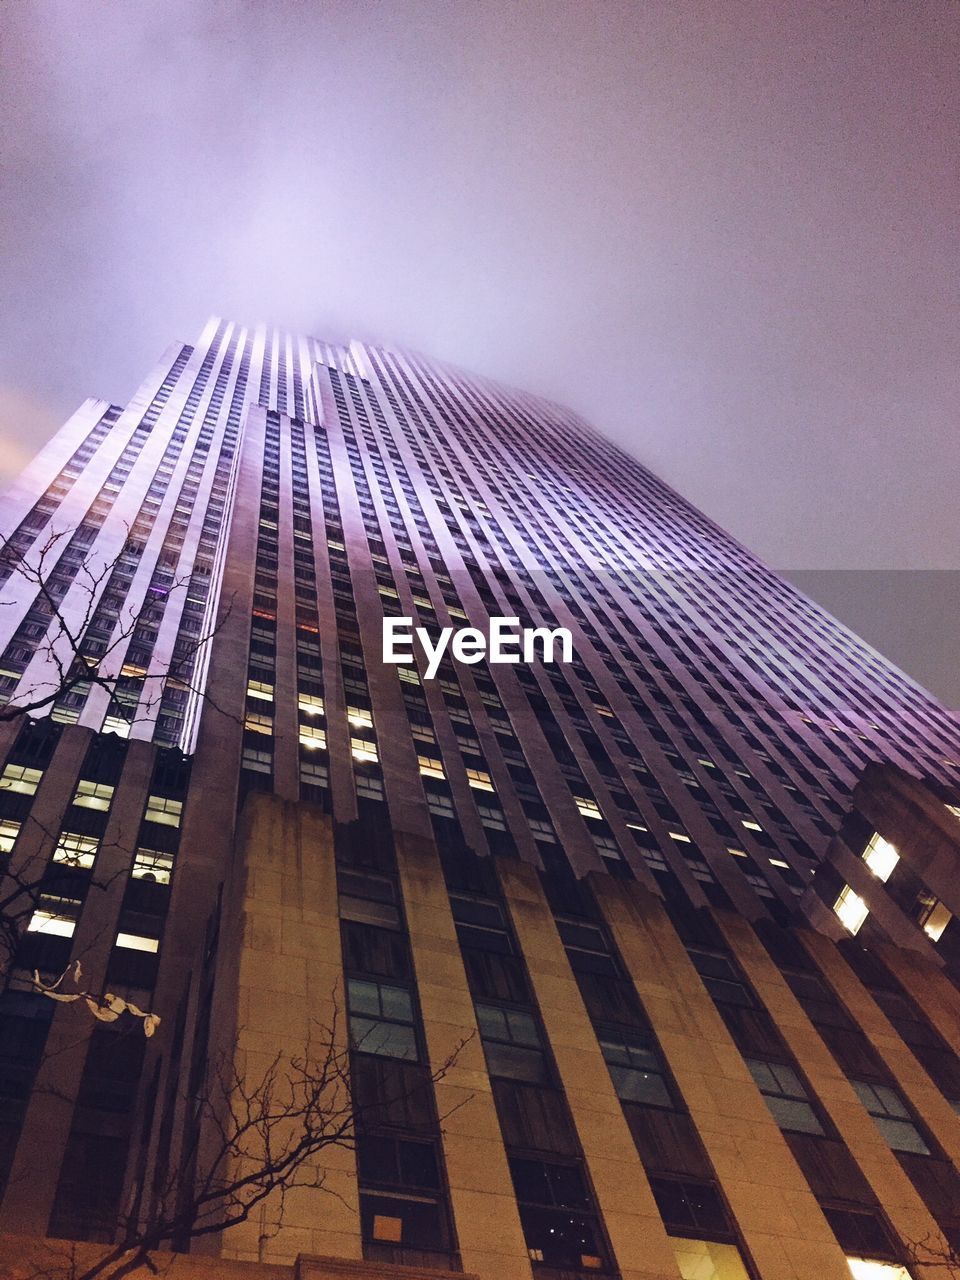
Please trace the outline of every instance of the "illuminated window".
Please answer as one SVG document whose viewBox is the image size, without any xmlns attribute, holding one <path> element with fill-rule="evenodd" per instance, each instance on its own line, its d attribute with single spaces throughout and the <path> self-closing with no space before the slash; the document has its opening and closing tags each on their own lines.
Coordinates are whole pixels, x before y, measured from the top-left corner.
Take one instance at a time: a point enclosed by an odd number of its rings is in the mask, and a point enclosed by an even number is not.
<svg viewBox="0 0 960 1280">
<path fill-rule="evenodd" d="M 741 819 L 741 825 L 746 829 L 757 832 L 762 832 L 763 828 L 758 823 L 753 820 L 747 819 Z"/>
<path fill-rule="evenodd" d="M 0 822 L 0 852 L 5 853 L 10 853 L 21 827 L 21 823 L 10 820 L 4 820 Z"/>
<path fill-rule="evenodd" d="M 349 723 L 354 727 L 359 728 L 373 728 L 373 718 L 372 711 L 355 706 L 347 706 L 347 715 Z"/>
<path fill-rule="evenodd" d="M 247 689 L 247 696 L 251 698 L 272 702 L 273 700 L 273 685 L 264 681 L 250 679 L 248 682 Z"/>
<path fill-rule="evenodd" d="M 573 799 L 580 814 L 586 818 L 590 818 L 596 820 L 602 820 L 602 814 L 597 803 L 593 798 L 574 795 Z"/>
<path fill-rule="evenodd" d="M 138 847 L 131 871 L 131 877 L 163 884 L 169 884 L 173 865 L 173 859 L 172 854 Z"/>
<path fill-rule="evenodd" d="M 109 716 L 104 720 L 103 731 L 106 733 L 113 733 L 121 737 L 125 738 L 129 737 L 131 725 L 129 721 L 119 716 Z"/>
<path fill-rule="evenodd" d="M 931 894 L 924 892 L 919 896 L 916 909 L 917 919 L 927 936 L 934 942 L 938 941 L 953 917 L 949 909 L 940 901 Z"/>
<path fill-rule="evenodd" d="M 418 685 L 421 683 L 417 671 L 413 668 L 399 666 L 398 671 L 399 679 L 403 682 Z"/>
<path fill-rule="evenodd" d="M 145 820 L 164 825 L 180 827 L 183 805 L 182 801 L 152 794 L 148 796 L 145 814 Z"/>
<path fill-rule="evenodd" d="M 248 731 L 266 735 L 271 735 L 273 732 L 273 720 L 271 716 L 253 712 L 247 712 L 244 721 L 244 729 Z"/>
<path fill-rule="evenodd" d="M 109 784 L 94 782 L 89 780 L 81 779 L 78 783 L 77 789 L 72 801 L 75 806 L 104 811 L 108 810 L 112 801 L 115 788 Z"/>
<path fill-rule="evenodd" d="M 157 939 L 146 936 L 121 932 L 117 936 L 115 945 L 120 948 L 154 953 L 158 951 L 159 943 Z"/>
<path fill-rule="evenodd" d="M 422 776 L 443 780 L 446 779 L 441 760 L 434 758 L 421 755 L 418 756 L 419 770 Z"/>
<path fill-rule="evenodd" d="M 855 1280 L 911 1280 L 910 1274 L 906 1268 L 896 1263 L 852 1257 L 848 1256 L 846 1261 Z"/>
<path fill-rule="evenodd" d="M 79 868 L 88 869 L 93 866 L 98 848 L 98 841 L 95 837 L 67 832 L 63 832 L 60 836 L 53 854 L 54 862 Z"/>
<path fill-rule="evenodd" d="M 732 847 L 727 847 L 727 852 L 736 857 L 746 858 L 749 855 L 744 851 L 740 849 Z"/>
<path fill-rule="evenodd" d="M 378 763 L 379 759 L 377 746 L 375 742 L 365 740 L 360 738 L 352 737 L 350 741 L 352 755 L 355 760 L 368 763 Z"/>
<path fill-rule="evenodd" d="M 78 900 L 53 898 L 47 895 L 41 895 L 40 906 L 35 910 L 28 923 L 28 932 L 36 932 L 55 936 L 72 937 L 76 927 L 76 917 L 81 905 Z"/>
<path fill-rule="evenodd" d="M 846 884 L 834 904 L 834 910 L 843 925 L 848 929 L 850 933 L 855 935 L 868 917 L 869 911 L 862 898 L 852 890 L 850 886 Z"/>
<path fill-rule="evenodd" d="M 893 845 L 876 832 L 869 842 L 862 856 L 868 867 L 881 881 L 886 882 L 889 878 L 899 861 L 899 854 Z"/>
<path fill-rule="evenodd" d="M 0 777 L 0 789 L 30 795 L 34 795 L 43 775 L 41 770 L 34 769 L 18 765 L 8 764 Z"/>
<path fill-rule="evenodd" d="M 750 1280 L 740 1252 L 735 1245 L 689 1238 L 669 1237 L 677 1262 L 682 1280 Z"/>
<path fill-rule="evenodd" d="M 309 716 L 320 715 L 324 715 L 324 701 L 321 696 L 304 693 L 298 693 L 298 709 L 303 713 Z"/>
<path fill-rule="evenodd" d="M 466 773 L 469 785 L 475 789 L 489 792 L 493 792 L 494 790 L 490 776 L 487 772 L 479 769 L 467 768 Z"/>
<path fill-rule="evenodd" d="M 692 843 L 690 837 L 684 833 L 677 832 L 670 830 L 668 834 L 670 838 L 677 842 L 684 843 Z"/>
<path fill-rule="evenodd" d="M 309 750 L 326 749 L 327 742 L 325 728 L 311 725 L 301 725 L 299 729 L 299 745 Z"/>
</svg>

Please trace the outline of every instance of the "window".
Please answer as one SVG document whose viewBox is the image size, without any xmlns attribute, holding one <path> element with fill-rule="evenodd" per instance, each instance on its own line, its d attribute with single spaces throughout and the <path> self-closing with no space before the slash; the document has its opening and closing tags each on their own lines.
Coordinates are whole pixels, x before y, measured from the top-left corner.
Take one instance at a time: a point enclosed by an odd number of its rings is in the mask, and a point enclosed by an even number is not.
<svg viewBox="0 0 960 1280">
<path fill-rule="evenodd" d="M 513 949 L 506 927 L 503 910 L 495 900 L 459 894 L 450 894 L 451 909 L 456 925 L 458 938 L 462 946 L 470 946 L 505 954 L 512 954 Z"/>
<path fill-rule="evenodd" d="M 930 1150 L 913 1121 L 910 1113 L 899 1094 L 888 1086 L 850 1080 L 853 1088 L 885 1139 L 893 1150 L 925 1154 L 930 1154 Z"/>
<path fill-rule="evenodd" d="M 669 1237 L 676 1258 L 682 1280 L 750 1280 L 738 1247 L 732 1244 L 688 1238 Z"/>
<path fill-rule="evenodd" d="M 649 1180 L 660 1213 L 668 1230 L 683 1232 L 689 1231 L 698 1236 L 723 1239 L 731 1237 L 732 1231 L 726 1210 L 718 1190 L 712 1184 L 655 1177 Z"/>
<path fill-rule="evenodd" d="M 365 763 L 378 763 L 379 757 L 376 743 L 371 741 L 351 736 L 350 743 L 352 756 L 355 760 Z"/>
<path fill-rule="evenodd" d="M 436 758 L 423 755 L 418 755 L 419 771 L 422 776 L 441 780 L 445 780 L 445 774 L 441 760 Z"/>
<path fill-rule="evenodd" d="M 0 791 L 10 791 L 28 795 L 34 795 L 36 791 L 43 774 L 41 770 L 13 764 L 8 764 L 0 777 Z"/>
<path fill-rule="evenodd" d="M 792 1067 L 779 1063 L 747 1058 L 746 1063 L 771 1112 L 781 1129 L 787 1131 L 823 1135 L 824 1130 L 809 1100 L 808 1095 L 799 1077 Z"/>
<path fill-rule="evenodd" d="M 602 820 L 602 814 L 595 799 L 574 794 L 573 798 L 578 810 L 583 817 L 598 820 Z"/>
<path fill-rule="evenodd" d="M 245 730 L 256 733 L 267 735 L 273 734 L 273 720 L 271 715 L 253 712 L 248 711 L 245 716 L 243 726 Z"/>
<path fill-rule="evenodd" d="M 580 1166 L 512 1158 L 509 1162 L 526 1244 L 532 1261 L 559 1268 L 600 1269 L 604 1267 L 604 1257 L 596 1228 L 591 1215 L 592 1203 Z"/>
<path fill-rule="evenodd" d="M 249 698 L 272 702 L 273 700 L 273 685 L 264 681 L 253 679 L 249 679 L 247 687 L 247 695 Z"/>
<path fill-rule="evenodd" d="M 396 901 L 396 891 L 393 881 L 386 877 L 340 868 L 337 875 L 339 894 L 339 913 L 341 918 L 381 927 L 396 929 L 400 924 L 399 910 Z"/>
<path fill-rule="evenodd" d="M 846 1260 L 854 1280 L 911 1280 L 910 1274 L 905 1267 L 896 1263 L 848 1256 Z"/>
<path fill-rule="evenodd" d="M 899 854 L 895 846 L 875 832 L 866 847 L 862 856 L 868 867 L 881 881 L 886 882 L 899 862 Z"/>
<path fill-rule="evenodd" d="M 135 857 L 131 871 L 131 878 L 169 885 L 173 866 L 173 858 L 171 854 L 144 848 L 138 848 Z"/>
<path fill-rule="evenodd" d="M 164 825 L 179 827 L 181 821 L 183 805 L 182 801 L 152 794 L 148 796 L 145 814 L 145 820 Z"/>
<path fill-rule="evenodd" d="M 78 783 L 72 802 L 75 806 L 104 811 L 109 809 L 115 789 L 112 785 L 81 779 Z"/>
<path fill-rule="evenodd" d="M 535 1082 L 542 1082 L 546 1076 L 546 1066 L 537 1025 L 533 1015 L 527 1012 L 488 1004 L 476 1004 L 476 1014 L 488 1069 L 491 1075 Z"/>
<path fill-rule="evenodd" d="M 572 968 L 577 972 L 601 973 L 613 976 L 620 976 L 619 966 L 611 954 L 606 937 L 600 928 L 587 922 L 559 917 L 555 922 Z"/>
<path fill-rule="evenodd" d="M 688 949 L 691 960 L 699 973 L 708 991 L 715 1001 L 751 1007 L 754 1002 L 738 971 L 732 962 L 720 954 L 692 949 Z"/>
<path fill-rule="evenodd" d="M 0 820 L 0 853 L 10 853 L 21 828 L 21 823 L 13 820 Z"/>
<path fill-rule="evenodd" d="M 117 936 L 115 945 L 120 948 L 154 953 L 158 951 L 159 943 L 157 939 L 142 935 L 120 932 Z"/>
<path fill-rule="evenodd" d="M 93 866 L 98 848 L 98 840 L 94 837 L 67 832 L 63 832 L 60 836 L 53 854 L 53 861 L 62 864 L 85 869 L 89 869 Z"/>
<path fill-rule="evenodd" d="M 418 1060 L 412 997 L 406 988 L 371 981 L 349 978 L 347 988 L 352 1047 L 360 1052 L 413 1061 Z"/>
<path fill-rule="evenodd" d="M 308 716 L 324 715 L 324 702 L 321 696 L 301 692 L 298 695 L 298 708 L 300 712 Z"/>
<path fill-rule="evenodd" d="M 318 726 L 301 724 L 299 728 L 299 745 L 308 750 L 325 750 L 327 745 L 326 730 Z"/>
<path fill-rule="evenodd" d="M 864 901 L 849 885 L 845 885 L 834 904 L 834 910 L 843 925 L 854 935 L 859 931 L 868 916 L 869 911 Z"/>
<path fill-rule="evenodd" d="M 631 1037 L 618 1032 L 600 1032 L 598 1040 L 618 1097 L 623 1101 L 635 1102 L 650 1106 L 675 1109 L 665 1078 L 665 1070 L 656 1052 L 637 1037 Z"/>
<path fill-rule="evenodd" d="M 494 790 L 490 776 L 486 771 L 474 768 L 467 768 L 466 773 L 469 786 L 475 789 L 489 792 L 493 792 Z"/>
</svg>

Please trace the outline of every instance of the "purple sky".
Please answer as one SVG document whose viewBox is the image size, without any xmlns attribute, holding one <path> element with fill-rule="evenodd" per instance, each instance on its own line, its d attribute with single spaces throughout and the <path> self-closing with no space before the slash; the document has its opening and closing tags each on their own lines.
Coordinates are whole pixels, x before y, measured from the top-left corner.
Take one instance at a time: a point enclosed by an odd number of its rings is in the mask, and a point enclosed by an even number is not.
<svg viewBox="0 0 960 1280">
<path fill-rule="evenodd" d="M 580 410 L 778 568 L 960 570 L 960 358 L 957 316 L 960 8 L 954 0 L 795 0 L 548 0 L 312 0 L 162 0 L 8 0 L 0 7 L 3 174 L 0 417 L 5 475 L 14 472 L 87 393 L 123 401 L 172 338 L 193 338 L 210 312 L 307 331 L 395 341 L 552 396 Z M 848 599 L 865 634 L 944 695 L 960 704 L 956 628 L 942 604 L 949 591 L 960 614 L 960 575 L 938 574 L 921 629 L 900 588 L 859 574 L 825 602 L 840 613 Z M 897 652 L 908 619 L 920 647 Z"/>
</svg>

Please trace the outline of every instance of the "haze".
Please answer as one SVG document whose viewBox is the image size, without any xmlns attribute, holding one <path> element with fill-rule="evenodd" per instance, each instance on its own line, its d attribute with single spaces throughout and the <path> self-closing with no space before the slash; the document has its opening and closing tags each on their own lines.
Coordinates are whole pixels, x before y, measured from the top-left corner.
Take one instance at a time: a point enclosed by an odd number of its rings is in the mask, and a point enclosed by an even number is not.
<svg viewBox="0 0 960 1280">
<path fill-rule="evenodd" d="M 210 313 L 314 333 L 395 341 L 573 405 L 776 567 L 834 572 L 797 580 L 944 699 L 960 704 L 956 620 L 960 610 L 957 268 L 957 144 L 960 7 L 950 3 L 579 0 L 325 2 L 9 0 L 2 6 L 3 284 L 0 402 L 4 476 L 12 475 L 88 393 L 123 402 L 170 340 L 194 338 Z"/>
</svg>

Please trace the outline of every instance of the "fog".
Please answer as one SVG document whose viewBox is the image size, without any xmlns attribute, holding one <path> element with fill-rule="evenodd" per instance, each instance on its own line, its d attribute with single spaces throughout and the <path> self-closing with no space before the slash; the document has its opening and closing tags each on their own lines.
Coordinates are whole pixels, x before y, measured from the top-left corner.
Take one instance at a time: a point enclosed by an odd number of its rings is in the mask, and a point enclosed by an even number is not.
<svg viewBox="0 0 960 1280">
<path fill-rule="evenodd" d="M 954 2 L 771 0 L 487 0 L 279 1 L 7 0 L 0 10 L 3 143 L 0 411 L 4 475 L 13 474 L 86 394 L 124 401 L 170 340 L 195 338 L 209 313 L 309 332 L 396 342 L 554 397 L 575 407 L 774 565 L 786 569 L 960 570 L 957 153 L 960 9 Z M 830 606 L 860 597 L 858 624 L 881 650 L 904 641 L 904 608 L 868 574 L 852 579 Z M 960 704 L 956 632 L 938 618 L 937 676 L 916 644 L 897 660 Z M 960 612 L 960 577 L 941 572 L 935 600 L 952 590 Z"/>
</svg>

